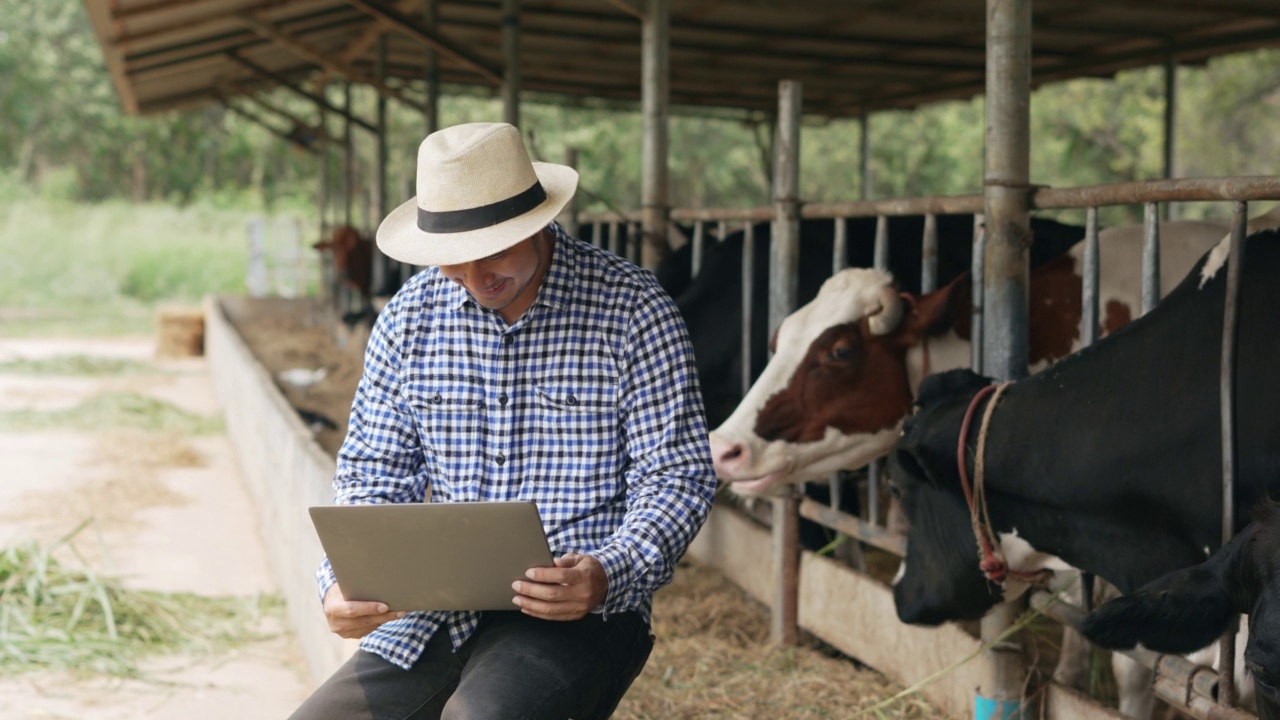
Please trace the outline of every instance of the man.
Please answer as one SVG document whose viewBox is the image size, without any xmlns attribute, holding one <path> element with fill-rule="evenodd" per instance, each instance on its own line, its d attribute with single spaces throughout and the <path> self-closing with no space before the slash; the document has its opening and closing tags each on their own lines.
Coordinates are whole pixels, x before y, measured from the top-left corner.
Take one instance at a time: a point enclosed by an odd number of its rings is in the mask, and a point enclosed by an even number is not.
<svg viewBox="0 0 1280 720">
<path fill-rule="evenodd" d="M 715 483 L 690 343 L 675 306 L 650 273 L 569 236 L 552 220 L 576 190 L 577 172 L 565 166 L 531 162 L 514 126 L 476 122 L 428 135 L 418 150 L 417 197 L 390 213 L 377 231 L 378 246 L 393 259 L 431 267 L 415 276 L 387 303 L 373 329 L 334 483 L 337 503 L 535 501 L 555 557 L 555 567 L 532 569 L 514 585 L 512 611 L 391 613 L 380 603 L 346 601 L 325 561 L 318 574 L 325 614 L 334 633 L 361 640 L 361 649 L 293 715 L 300 720 L 320 718 L 606 718 L 639 673 L 652 647 L 649 623 L 652 592 L 665 583 L 708 514 Z M 466 552 L 466 548 L 388 548 L 389 552 Z"/>
</svg>

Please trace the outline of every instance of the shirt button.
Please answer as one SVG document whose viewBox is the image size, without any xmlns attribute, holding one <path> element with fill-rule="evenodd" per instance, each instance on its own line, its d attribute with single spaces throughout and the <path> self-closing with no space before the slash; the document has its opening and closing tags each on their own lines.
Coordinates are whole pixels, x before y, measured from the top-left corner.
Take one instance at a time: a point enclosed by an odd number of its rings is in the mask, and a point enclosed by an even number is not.
<svg viewBox="0 0 1280 720">
<path fill-rule="evenodd" d="M 440 404 L 444 401 L 441 395 L 437 393 L 432 396 L 429 401 L 433 404 Z"/>
<path fill-rule="evenodd" d="M 498 465 L 503 465 L 505 462 L 505 455 L 500 454 L 496 456 L 495 461 Z"/>
<path fill-rule="evenodd" d="M 503 343 L 509 346 L 513 344 L 515 340 L 513 335 L 505 335 L 503 338 Z"/>
<path fill-rule="evenodd" d="M 566 403 L 571 406 L 576 406 L 578 402 L 576 397 L 573 395 L 569 395 L 566 399 Z"/>
<path fill-rule="evenodd" d="M 501 394 L 498 398 L 500 405 L 505 405 L 508 401 L 508 396 L 505 394 Z"/>
</svg>

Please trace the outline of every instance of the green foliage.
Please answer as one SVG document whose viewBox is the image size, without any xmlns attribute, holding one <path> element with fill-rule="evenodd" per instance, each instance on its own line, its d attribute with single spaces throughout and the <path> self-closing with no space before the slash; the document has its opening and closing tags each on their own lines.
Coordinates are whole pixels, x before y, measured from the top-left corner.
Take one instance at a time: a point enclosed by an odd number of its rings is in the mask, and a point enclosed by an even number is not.
<svg viewBox="0 0 1280 720">
<path fill-rule="evenodd" d="M 67 537 L 48 547 L 33 543 L 0 549 L 0 670 L 7 673 L 52 669 L 92 672 L 124 677 L 139 676 L 139 660 L 149 655 L 182 652 L 209 653 L 274 635 L 262 628 L 264 618 L 278 623 L 283 614 L 283 602 L 276 596 L 234 597 L 212 597 L 183 593 L 166 593 L 125 589 L 117 580 L 97 576 L 68 542 L 87 525 L 87 520 Z M 66 546 L 85 566 L 71 569 L 54 557 L 54 551 Z"/>
<path fill-rule="evenodd" d="M 213 434 L 223 431 L 221 416 L 204 416 L 188 412 L 166 402 L 132 392 L 111 392 L 97 395 L 74 407 L 63 410 L 42 410 L 24 409 L 0 412 L 0 431 L 22 431 L 64 429 L 91 431 L 107 429 L 132 428 L 153 431 L 176 431 L 189 434 Z"/>
<path fill-rule="evenodd" d="M 164 374 L 165 371 L 150 363 L 127 359 L 78 354 L 31 359 L 19 359 L 0 362 L 0 374 L 99 376 L 150 375 Z"/>
</svg>

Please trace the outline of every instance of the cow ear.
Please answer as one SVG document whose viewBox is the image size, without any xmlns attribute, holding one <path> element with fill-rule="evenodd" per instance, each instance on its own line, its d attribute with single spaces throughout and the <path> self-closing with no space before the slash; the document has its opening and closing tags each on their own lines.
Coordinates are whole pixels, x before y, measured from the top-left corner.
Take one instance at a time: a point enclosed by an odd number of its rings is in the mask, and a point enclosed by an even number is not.
<svg viewBox="0 0 1280 720">
<path fill-rule="evenodd" d="M 1210 561 L 1200 565 L 1171 573 L 1145 586 L 1136 592 L 1113 600 L 1086 616 L 1080 628 L 1083 635 L 1102 647 L 1113 649 L 1128 649 L 1139 643 L 1156 652 L 1186 654 L 1206 647 L 1223 634 L 1236 612 L 1230 597 L 1227 584 L 1215 563 Z"/>
<path fill-rule="evenodd" d="M 901 325 L 902 330 L 897 336 L 908 345 L 918 344 L 923 338 L 943 333 L 953 325 L 958 309 L 957 300 L 963 295 L 967 294 L 967 290 L 960 287 L 966 279 L 962 277 L 933 292 L 910 300 L 911 307 Z"/>
<path fill-rule="evenodd" d="M 892 458 L 895 468 L 895 477 L 901 477 L 905 476 L 926 482 L 936 487 L 940 485 L 940 467 L 932 450 L 927 446 L 916 443 L 900 444 L 893 452 Z"/>
</svg>

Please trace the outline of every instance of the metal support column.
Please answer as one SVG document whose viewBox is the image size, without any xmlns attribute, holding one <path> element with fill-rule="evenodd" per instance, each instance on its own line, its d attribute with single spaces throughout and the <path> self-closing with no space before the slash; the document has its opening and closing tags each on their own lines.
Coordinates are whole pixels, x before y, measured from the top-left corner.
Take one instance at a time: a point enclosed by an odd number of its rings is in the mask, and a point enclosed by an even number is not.
<svg viewBox="0 0 1280 720">
<path fill-rule="evenodd" d="M 501 39 L 504 68 L 502 91 L 504 121 L 519 128 L 520 120 L 519 96 L 521 83 L 519 49 L 519 18 L 520 0 L 501 0 L 501 22 L 502 32 Z"/>
<path fill-rule="evenodd" d="M 990 375 L 1005 380 L 1026 377 L 1028 352 L 1028 291 L 1030 231 L 1029 218 L 1029 177 L 1031 54 L 1031 0 L 987 0 L 985 200 L 984 207 L 986 227 L 985 272 L 984 370 Z M 975 700 L 975 718 L 1006 718 L 1008 712 L 1019 706 L 1027 669 L 1021 646 L 1008 639 L 993 646 L 986 654 L 989 672 Z M 1021 604 L 1002 604 L 993 609 L 981 622 L 981 640 L 989 643 L 1006 630 L 1019 613 Z"/>
<path fill-rule="evenodd" d="M 1177 95 L 1177 63 L 1175 57 L 1171 54 L 1166 57 L 1164 77 L 1165 104 L 1163 117 L 1164 123 L 1164 144 L 1163 148 L 1164 178 L 1175 178 L 1175 151 L 1176 129 Z M 1175 203 L 1165 203 L 1163 216 L 1167 220 L 1175 219 L 1177 215 L 1177 207 Z"/>
<path fill-rule="evenodd" d="M 570 199 L 561 214 L 561 223 L 568 234 L 572 237 L 578 237 L 579 224 L 578 219 L 578 213 L 577 194 L 575 193 Z M 578 152 L 576 148 L 569 147 L 565 148 L 565 165 L 576 170 L 578 162 Z"/>
<path fill-rule="evenodd" d="M 387 174 L 388 156 L 387 135 L 388 131 L 387 98 L 379 93 L 376 100 L 376 120 L 377 126 L 376 139 L 374 194 L 374 228 L 388 214 L 390 205 L 388 194 Z M 372 252 L 371 275 L 370 279 L 371 291 L 376 294 L 391 294 L 393 285 L 398 285 L 398 265 L 378 249 L 375 242 Z M 376 48 L 375 73 L 379 82 L 384 82 L 386 74 L 387 39 L 384 33 L 378 37 Z"/>
<path fill-rule="evenodd" d="M 643 125 L 642 172 L 642 234 L 641 265 L 652 270 L 670 253 L 665 233 L 669 210 L 668 179 L 669 79 L 670 18 L 669 0 L 647 0 L 642 23 L 642 103 Z"/>
<path fill-rule="evenodd" d="M 774 218 L 771 226 L 769 309 L 769 326 L 772 333 L 796 308 L 799 257 L 799 188 L 800 122 L 802 106 L 801 83 L 784 79 L 779 84 L 779 114 L 774 147 Z M 773 501 L 773 537 L 777 596 L 773 607 L 772 636 L 775 643 L 790 646 L 797 642 L 798 588 L 799 584 L 798 497 L 793 493 Z"/>
<path fill-rule="evenodd" d="M 355 155 L 353 145 L 352 123 L 348 118 L 344 122 L 343 135 L 343 169 L 344 224 L 349 227 L 353 226 L 353 200 L 355 192 Z M 352 105 L 352 86 L 351 82 L 344 82 L 344 104 L 343 109 L 347 118 L 351 117 Z"/>
<path fill-rule="evenodd" d="M 433 45 L 426 45 L 424 74 L 425 88 L 424 119 L 425 133 L 429 135 L 439 129 L 439 104 L 440 92 L 439 69 L 439 56 Z M 438 8 L 439 0 L 426 0 L 423 6 L 423 28 L 429 33 L 436 34 L 439 14 Z"/>
</svg>

